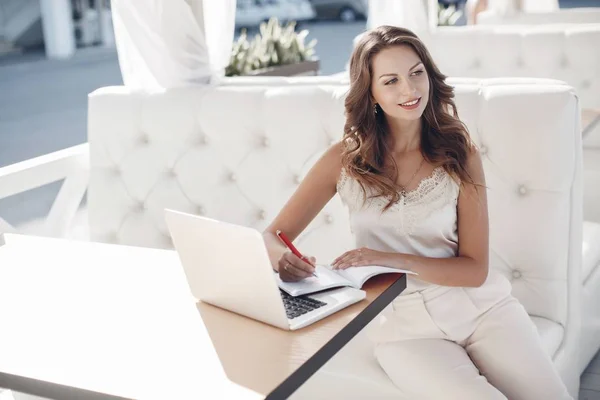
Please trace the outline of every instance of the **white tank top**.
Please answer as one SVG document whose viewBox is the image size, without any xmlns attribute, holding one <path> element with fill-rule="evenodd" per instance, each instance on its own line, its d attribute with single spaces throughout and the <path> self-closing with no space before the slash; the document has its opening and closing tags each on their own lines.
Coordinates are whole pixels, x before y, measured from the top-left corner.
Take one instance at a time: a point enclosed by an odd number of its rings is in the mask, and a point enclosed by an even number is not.
<svg viewBox="0 0 600 400">
<path fill-rule="evenodd" d="M 381 212 L 389 200 L 381 197 L 369 199 L 368 194 L 373 193 L 367 188 L 367 200 L 363 203 L 363 192 L 359 183 L 347 175 L 343 167 L 337 184 L 337 190 L 343 202 L 349 211 L 350 225 L 355 238 L 357 248 L 364 247 L 379 251 L 403 253 L 436 258 L 447 258 L 456 256 L 458 249 L 457 214 L 457 203 L 459 192 L 459 184 L 441 167 L 436 167 L 430 176 L 422 180 L 417 188 L 409 192 L 386 211 Z M 407 294 L 438 286 L 420 280 L 412 275 L 407 275 L 407 289 L 401 294 Z"/>
</svg>

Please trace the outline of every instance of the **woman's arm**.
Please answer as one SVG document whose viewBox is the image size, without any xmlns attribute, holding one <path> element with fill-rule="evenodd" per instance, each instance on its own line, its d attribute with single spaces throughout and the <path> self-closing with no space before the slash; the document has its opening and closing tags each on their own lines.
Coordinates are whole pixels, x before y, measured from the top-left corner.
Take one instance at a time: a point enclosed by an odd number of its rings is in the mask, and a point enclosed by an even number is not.
<svg viewBox="0 0 600 400">
<path fill-rule="evenodd" d="M 481 158 L 477 151 L 473 150 L 469 157 L 467 170 L 478 187 L 466 182 L 461 189 L 458 200 L 458 233 L 459 239 L 458 256 L 449 258 L 433 258 L 397 253 L 390 253 L 380 252 L 366 248 L 353 250 L 344 254 L 334 261 L 333 265 L 337 268 L 346 268 L 351 266 L 372 265 L 380 265 L 413 271 L 419 274 L 419 279 L 428 282 L 444 286 L 478 287 L 482 285 L 487 278 L 489 257 L 489 228 L 485 179 Z"/>
<path fill-rule="evenodd" d="M 281 242 L 275 234 L 276 230 L 281 230 L 292 241 L 301 233 L 336 193 L 336 185 L 340 174 L 341 168 L 342 142 L 340 142 L 329 148 L 310 170 L 297 189 L 270 225 L 263 234 L 273 269 L 278 270 L 278 264 L 283 254 L 289 251 Z M 294 259 L 289 260 L 293 263 L 299 261 Z"/>
<path fill-rule="evenodd" d="M 477 18 L 478 14 L 488 9 L 488 0 L 468 0 L 465 5 L 464 9 L 466 10 L 467 14 L 467 21 L 469 25 L 473 25 L 477 24 Z"/>
</svg>

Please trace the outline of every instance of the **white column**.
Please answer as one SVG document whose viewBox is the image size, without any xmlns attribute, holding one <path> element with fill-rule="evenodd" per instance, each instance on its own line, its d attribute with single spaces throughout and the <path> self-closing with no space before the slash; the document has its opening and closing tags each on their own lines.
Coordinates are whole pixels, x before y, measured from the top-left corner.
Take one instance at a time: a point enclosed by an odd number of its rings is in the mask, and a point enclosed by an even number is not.
<svg viewBox="0 0 600 400">
<path fill-rule="evenodd" d="M 42 23 L 46 54 L 48 58 L 67 58 L 73 55 L 75 48 L 74 32 L 71 5 L 70 0 L 40 0 L 42 19 Z"/>
<path fill-rule="evenodd" d="M 399 1 L 393 0 L 370 0 L 368 4 L 368 15 L 367 28 L 372 29 L 382 25 L 389 25 L 401 27 L 409 29 L 418 34 L 428 31 L 430 23 L 425 0 L 403 0 Z"/>
<path fill-rule="evenodd" d="M 101 42 L 103 46 L 108 47 L 115 47 L 115 43 L 114 32 L 112 22 L 112 17 L 110 7 L 110 1 L 98 0 L 96 2 L 96 9 L 98 13 Z"/>
</svg>

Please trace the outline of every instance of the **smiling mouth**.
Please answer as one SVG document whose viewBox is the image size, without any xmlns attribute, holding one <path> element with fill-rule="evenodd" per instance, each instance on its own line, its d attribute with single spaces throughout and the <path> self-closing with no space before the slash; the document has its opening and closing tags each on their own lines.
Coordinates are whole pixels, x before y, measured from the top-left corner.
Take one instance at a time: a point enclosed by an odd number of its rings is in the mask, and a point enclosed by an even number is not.
<svg viewBox="0 0 600 400">
<path fill-rule="evenodd" d="M 398 104 L 402 107 L 408 108 L 413 107 L 419 104 L 421 98 L 417 98 L 417 99 L 412 100 L 404 103 Z"/>
</svg>

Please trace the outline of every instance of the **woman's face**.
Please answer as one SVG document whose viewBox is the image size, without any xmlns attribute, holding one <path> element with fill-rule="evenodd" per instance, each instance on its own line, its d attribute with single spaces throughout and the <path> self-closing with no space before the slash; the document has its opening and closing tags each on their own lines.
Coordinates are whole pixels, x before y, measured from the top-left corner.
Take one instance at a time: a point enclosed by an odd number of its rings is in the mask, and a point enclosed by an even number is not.
<svg viewBox="0 0 600 400">
<path fill-rule="evenodd" d="M 387 117 L 405 121 L 418 120 L 422 115 L 428 102 L 429 92 L 429 79 L 425 67 L 416 53 L 410 46 L 401 45 L 387 48 L 375 55 L 372 61 L 372 70 L 371 93 L 375 102 L 380 105 Z"/>
</svg>

